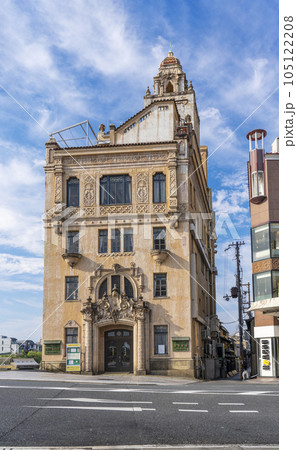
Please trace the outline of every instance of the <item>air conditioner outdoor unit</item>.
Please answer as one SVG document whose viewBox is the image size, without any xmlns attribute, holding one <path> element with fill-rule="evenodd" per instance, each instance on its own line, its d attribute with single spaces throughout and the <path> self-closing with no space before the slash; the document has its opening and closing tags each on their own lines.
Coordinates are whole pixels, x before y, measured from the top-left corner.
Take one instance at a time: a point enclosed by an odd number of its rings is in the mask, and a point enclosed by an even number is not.
<svg viewBox="0 0 297 450">
<path fill-rule="evenodd" d="M 205 327 L 202 331 L 202 340 L 208 340 L 206 339 L 210 338 L 210 329 L 209 327 Z"/>
<path fill-rule="evenodd" d="M 212 356 L 212 344 L 206 344 L 206 354 L 208 354 Z"/>
</svg>

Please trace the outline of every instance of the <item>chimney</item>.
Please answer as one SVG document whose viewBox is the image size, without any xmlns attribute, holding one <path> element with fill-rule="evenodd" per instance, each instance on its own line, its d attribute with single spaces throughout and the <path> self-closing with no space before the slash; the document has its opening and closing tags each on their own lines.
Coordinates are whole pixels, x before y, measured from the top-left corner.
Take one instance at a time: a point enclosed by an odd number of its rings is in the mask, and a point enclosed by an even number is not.
<svg viewBox="0 0 297 450">
<path fill-rule="evenodd" d="M 272 144 L 272 153 L 279 153 L 279 138 L 277 137 Z"/>
<path fill-rule="evenodd" d="M 114 145 L 115 143 L 115 128 L 116 128 L 114 124 L 110 124 L 109 129 L 110 127 L 110 145 Z"/>
</svg>

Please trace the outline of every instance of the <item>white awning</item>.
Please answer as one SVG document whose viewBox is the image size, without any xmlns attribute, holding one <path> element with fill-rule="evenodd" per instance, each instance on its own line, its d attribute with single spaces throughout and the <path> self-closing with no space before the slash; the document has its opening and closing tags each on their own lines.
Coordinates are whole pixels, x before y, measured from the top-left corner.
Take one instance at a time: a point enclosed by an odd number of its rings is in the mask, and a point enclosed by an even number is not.
<svg viewBox="0 0 297 450">
<path fill-rule="evenodd" d="M 260 300 L 252 303 L 250 308 L 246 311 L 253 311 L 258 310 L 264 313 L 265 314 L 273 315 L 278 317 L 279 315 L 279 297 L 275 298 L 271 298 L 263 300 Z"/>
</svg>

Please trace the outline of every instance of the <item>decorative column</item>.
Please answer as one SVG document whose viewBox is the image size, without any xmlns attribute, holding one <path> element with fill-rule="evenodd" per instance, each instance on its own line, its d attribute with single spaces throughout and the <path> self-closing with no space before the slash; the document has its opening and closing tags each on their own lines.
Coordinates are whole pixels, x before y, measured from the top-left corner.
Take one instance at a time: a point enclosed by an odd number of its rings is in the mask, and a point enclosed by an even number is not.
<svg viewBox="0 0 297 450">
<path fill-rule="evenodd" d="M 170 151 L 168 160 L 169 174 L 169 189 L 169 211 L 172 212 L 177 212 L 178 201 L 177 186 L 177 161 L 175 152 L 171 152 Z"/>
<path fill-rule="evenodd" d="M 92 329 L 93 323 L 92 325 L 92 320 L 89 320 L 85 321 L 85 372 L 92 372 L 93 364 L 93 356 L 92 352 L 93 348 Z"/>
<path fill-rule="evenodd" d="M 137 368 L 137 374 L 140 375 L 145 375 L 146 373 L 145 366 L 145 362 L 144 335 L 144 318 L 139 318 L 137 322 L 137 340 L 138 350 L 137 355 L 138 353 Z"/>
<path fill-rule="evenodd" d="M 86 302 L 83 303 L 83 308 L 81 311 L 83 315 L 85 328 L 84 345 L 85 355 L 84 372 L 92 372 L 93 368 L 93 326 L 94 312 L 93 305 L 91 302 L 91 297 L 89 297 Z"/>
</svg>

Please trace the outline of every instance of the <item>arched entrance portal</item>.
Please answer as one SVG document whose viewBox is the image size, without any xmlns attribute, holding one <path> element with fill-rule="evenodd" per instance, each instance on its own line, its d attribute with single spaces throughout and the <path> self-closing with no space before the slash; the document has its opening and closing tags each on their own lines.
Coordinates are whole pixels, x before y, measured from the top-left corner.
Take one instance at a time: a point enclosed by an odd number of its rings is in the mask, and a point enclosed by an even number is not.
<svg viewBox="0 0 297 450">
<path fill-rule="evenodd" d="M 123 329 L 113 329 L 105 332 L 105 372 L 133 372 L 133 332 L 129 330 Z"/>
</svg>

